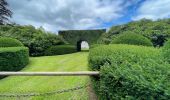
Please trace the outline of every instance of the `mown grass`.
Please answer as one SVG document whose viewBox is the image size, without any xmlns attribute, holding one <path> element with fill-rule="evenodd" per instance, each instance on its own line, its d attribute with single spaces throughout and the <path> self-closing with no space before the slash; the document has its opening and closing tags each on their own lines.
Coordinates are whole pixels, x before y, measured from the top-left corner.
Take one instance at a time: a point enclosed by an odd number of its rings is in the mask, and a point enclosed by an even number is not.
<svg viewBox="0 0 170 100">
<path fill-rule="evenodd" d="M 43 93 L 56 90 L 59 90 L 71 88 L 77 86 L 83 85 L 89 82 L 89 78 L 85 76 L 37 76 L 10 76 L 0 80 L 0 93 Z M 87 60 L 88 52 L 81 52 L 77 53 L 70 54 L 64 55 L 54 56 L 34 57 L 30 58 L 30 62 L 28 66 L 23 69 L 22 71 L 32 71 L 36 72 L 45 71 L 84 71 L 88 70 L 87 65 Z M 0 97 L 0 100 L 9 100 L 14 99 L 14 100 L 18 99 L 35 100 L 88 100 L 88 94 L 87 89 L 82 89 L 77 91 L 59 94 L 52 95 L 48 96 L 28 97 L 20 98 L 6 98 Z"/>
</svg>

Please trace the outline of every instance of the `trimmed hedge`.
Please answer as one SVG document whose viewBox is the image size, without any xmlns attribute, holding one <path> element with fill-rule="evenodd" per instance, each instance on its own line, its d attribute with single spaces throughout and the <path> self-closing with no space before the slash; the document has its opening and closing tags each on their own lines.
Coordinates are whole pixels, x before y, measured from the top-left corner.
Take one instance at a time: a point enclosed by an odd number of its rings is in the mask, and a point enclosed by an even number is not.
<svg viewBox="0 0 170 100">
<path fill-rule="evenodd" d="M 5 37 L 0 37 L 0 47 L 20 47 L 24 45 L 19 41 L 19 40 L 11 38 Z"/>
<path fill-rule="evenodd" d="M 92 44 L 94 45 L 90 45 L 90 49 L 98 47 L 103 45 L 105 44 Z"/>
<path fill-rule="evenodd" d="M 165 44 L 162 49 L 162 52 L 163 56 L 165 59 L 166 60 L 169 62 L 170 62 L 170 38 Z"/>
<path fill-rule="evenodd" d="M 56 46 L 53 46 L 46 50 L 45 53 L 46 56 L 57 55 L 67 54 L 77 52 L 76 47 L 72 45 L 60 45 Z"/>
<path fill-rule="evenodd" d="M 0 48 L 0 71 L 17 71 L 21 69 L 27 65 L 29 61 L 29 55 L 28 51 L 29 52 L 28 48 L 24 47 L 8 47 L 4 48 Z"/>
<path fill-rule="evenodd" d="M 152 42 L 150 40 L 143 36 L 138 34 L 133 33 L 129 32 L 131 33 L 128 32 L 127 33 L 121 34 L 114 38 L 113 39 L 111 43 L 114 44 L 124 44 L 139 45 L 148 46 L 152 46 Z"/>
<path fill-rule="evenodd" d="M 89 68 L 92 70 L 99 70 L 101 74 L 100 73 L 100 77 L 94 77 L 93 76 L 92 81 L 94 84 L 94 88 L 99 96 L 99 100 L 120 100 L 118 99 L 125 100 L 166 100 L 170 99 L 170 68 L 170 64 L 162 60 L 162 56 L 160 54 L 160 50 L 154 48 L 142 46 L 126 45 L 116 44 L 118 45 L 113 45 L 103 46 L 97 47 L 90 50 L 89 59 Z"/>
<path fill-rule="evenodd" d="M 99 29 L 95 30 L 70 30 L 60 31 L 58 32 L 60 37 L 61 35 L 68 43 L 73 45 L 77 44 L 78 41 L 86 41 L 90 44 L 98 43 L 97 42 L 97 41 L 100 37 L 102 34 L 106 32 L 106 29 Z"/>
</svg>

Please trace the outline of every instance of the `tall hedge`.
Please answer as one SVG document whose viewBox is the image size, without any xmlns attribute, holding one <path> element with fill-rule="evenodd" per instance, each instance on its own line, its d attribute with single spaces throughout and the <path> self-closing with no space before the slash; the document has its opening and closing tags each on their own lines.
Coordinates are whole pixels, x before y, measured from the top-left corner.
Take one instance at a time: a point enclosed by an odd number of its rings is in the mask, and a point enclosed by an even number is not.
<svg viewBox="0 0 170 100">
<path fill-rule="evenodd" d="M 169 62 L 170 64 L 170 38 L 165 44 L 162 49 L 162 54 L 165 60 Z"/>
<path fill-rule="evenodd" d="M 78 43 L 76 42 L 82 41 L 86 41 L 90 44 L 97 43 L 97 41 L 104 32 L 106 32 L 106 29 L 99 29 L 97 30 L 73 30 L 59 31 L 59 35 L 63 37 L 63 38 L 71 44 L 75 44 L 74 45 Z"/>
<path fill-rule="evenodd" d="M 169 75 L 170 69 L 170 64 L 169 64 L 162 60 L 163 59 L 160 53 L 160 50 L 154 48 L 148 47 L 139 46 L 127 45 L 122 45 L 118 44 L 116 45 L 100 46 L 92 49 L 90 50 L 89 61 L 89 68 L 92 70 L 99 70 L 100 72 L 100 77 L 93 77 L 92 82 L 93 80 L 94 87 L 97 92 L 98 95 L 100 100 L 166 100 L 170 99 L 170 79 Z"/>
<path fill-rule="evenodd" d="M 26 66 L 28 64 L 29 60 L 29 52 L 28 48 L 24 47 L 7 47 L 5 48 L 0 48 L 0 71 L 16 71 L 20 70 Z"/>
<path fill-rule="evenodd" d="M 134 33 L 130 32 L 126 32 L 122 34 L 121 34 L 114 38 L 113 39 L 111 43 L 114 44 L 125 44 L 136 45 L 151 46 L 152 46 L 152 42 L 147 38 L 139 34 Z"/>
<path fill-rule="evenodd" d="M 11 38 L 5 37 L 0 37 L 0 47 L 19 47 L 24 46 L 19 40 Z"/>
</svg>

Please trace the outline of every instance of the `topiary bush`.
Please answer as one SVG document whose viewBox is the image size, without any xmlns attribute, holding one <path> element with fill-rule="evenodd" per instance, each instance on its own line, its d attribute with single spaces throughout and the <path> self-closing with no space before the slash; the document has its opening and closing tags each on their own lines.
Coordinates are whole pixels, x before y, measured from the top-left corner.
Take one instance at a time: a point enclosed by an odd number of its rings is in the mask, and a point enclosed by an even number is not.
<svg viewBox="0 0 170 100">
<path fill-rule="evenodd" d="M 124 32 L 126 33 L 121 34 L 114 38 L 113 39 L 111 43 L 114 44 L 125 44 L 136 45 L 151 46 L 152 46 L 152 42 L 148 39 L 141 35 L 129 32 Z"/>
<path fill-rule="evenodd" d="M 24 47 L 8 47 L 4 48 L 0 48 L 0 71 L 17 71 L 21 69 L 27 65 L 29 61 L 29 52 L 28 48 Z"/>
<path fill-rule="evenodd" d="M 19 41 L 19 40 L 11 38 L 5 37 L 0 37 L 0 47 L 20 47 L 24 45 Z"/>
<path fill-rule="evenodd" d="M 165 60 L 169 62 L 170 62 L 170 40 L 168 40 L 165 44 L 162 49 L 162 54 Z"/>
<path fill-rule="evenodd" d="M 170 99 L 170 80 L 170 64 L 162 60 L 162 57 L 159 49 L 157 49 L 150 47 L 140 46 L 126 45 L 120 44 L 116 44 L 114 45 L 109 45 L 101 46 L 94 48 L 90 50 L 89 59 L 89 68 L 92 70 L 99 70 L 100 72 L 100 77 L 93 77 L 92 80 L 94 88 L 96 91 L 100 100 L 120 100 L 118 99 L 125 100 L 166 100 Z"/>
<path fill-rule="evenodd" d="M 45 51 L 45 55 L 49 56 L 54 55 L 59 55 L 72 53 L 77 52 L 76 47 L 72 45 L 60 45 L 56 46 L 53 46 L 49 48 Z"/>
</svg>

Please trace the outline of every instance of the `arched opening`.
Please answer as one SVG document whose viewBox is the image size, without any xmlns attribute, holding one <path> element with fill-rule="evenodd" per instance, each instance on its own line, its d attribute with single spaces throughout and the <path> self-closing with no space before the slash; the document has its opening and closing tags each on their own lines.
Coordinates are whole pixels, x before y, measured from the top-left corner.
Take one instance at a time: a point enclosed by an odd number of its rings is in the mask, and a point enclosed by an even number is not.
<svg viewBox="0 0 170 100">
<path fill-rule="evenodd" d="M 77 51 L 88 50 L 89 50 L 89 45 L 87 41 L 81 40 L 77 42 Z"/>
</svg>

